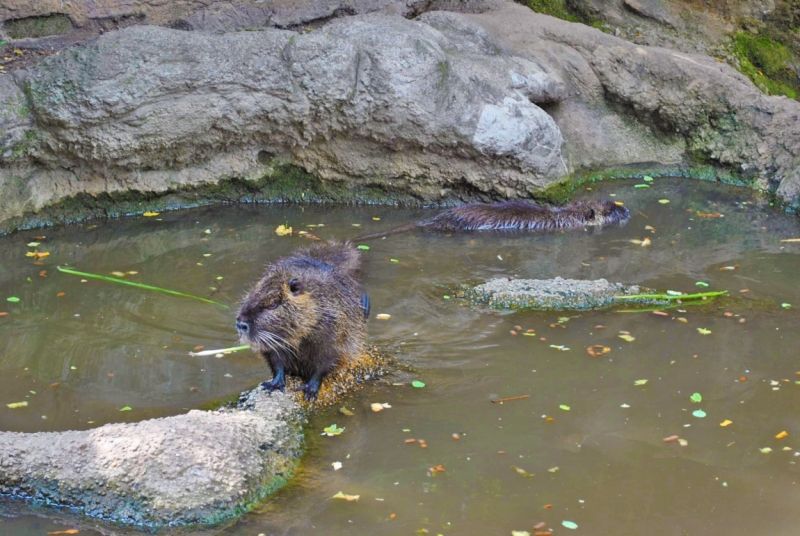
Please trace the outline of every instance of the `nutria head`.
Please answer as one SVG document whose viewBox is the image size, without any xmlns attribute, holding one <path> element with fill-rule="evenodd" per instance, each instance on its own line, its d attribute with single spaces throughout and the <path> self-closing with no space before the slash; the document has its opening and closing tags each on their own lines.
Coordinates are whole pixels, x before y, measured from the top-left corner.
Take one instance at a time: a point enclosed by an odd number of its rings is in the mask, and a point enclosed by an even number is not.
<svg viewBox="0 0 800 536">
<path fill-rule="evenodd" d="M 314 284 L 304 277 L 307 273 L 290 265 L 274 265 L 269 267 L 264 276 L 248 294 L 243 301 L 236 322 L 236 328 L 243 343 L 258 351 L 267 352 L 275 351 L 286 354 L 294 354 L 301 340 L 311 332 L 319 321 L 314 293 Z"/>
<path fill-rule="evenodd" d="M 584 220 L 584 225 L 589 226 L 602 226 L 614 224 L 625 224 L 630 217 L 630 213 L 629 209 L 610 200 L 590 200 L 576 203 L 576 208 L 582 213 Z"/>
</svg>

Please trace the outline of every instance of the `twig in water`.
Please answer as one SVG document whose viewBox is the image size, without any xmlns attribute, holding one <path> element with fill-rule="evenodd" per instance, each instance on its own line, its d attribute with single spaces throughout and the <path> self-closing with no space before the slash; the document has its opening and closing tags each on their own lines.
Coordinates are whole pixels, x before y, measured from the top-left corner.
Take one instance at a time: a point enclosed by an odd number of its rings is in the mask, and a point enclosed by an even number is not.
<svg viewBox="0 0 800 536">
<path fill-rule="evenodd" d="M 251 347 L 248 345 L 243 345 L 245 346 L 240 346 L 223 349 L 213 350 L 206 350 L 198 352 L 189 352 L 189 356 L 203 356 L 214 355 L 220 353 L 229 353 L 248 349 Z"/>
<path fill-rule="evenodd" d="M 492 403 L 500 403 L 508 401 L 512 401 L 515 400 L 528 398 L 531 395 L 522 395 L 518 396 L 491 400 Z"/>
</svg>

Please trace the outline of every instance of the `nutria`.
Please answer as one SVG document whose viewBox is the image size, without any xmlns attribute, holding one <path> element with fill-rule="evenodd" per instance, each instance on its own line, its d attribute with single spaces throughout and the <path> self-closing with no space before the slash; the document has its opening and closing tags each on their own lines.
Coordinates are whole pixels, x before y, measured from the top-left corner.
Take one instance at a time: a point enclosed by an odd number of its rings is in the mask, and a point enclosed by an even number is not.
<svg viewBox="0 0 800 536">
<path fill-rule="evenodd" d="M 446 231 L 466 230 L 470 231 L 493 230 L 538 230 L 580 228 L 588 226 L 602 226 L 626 222 L 631 215 L 628 209 L 609 200 L 590 200 L 571 203 L 560 207 L 540 205 L 532 202 L 513 201 L 491 204 L 471 204 L 447 209 L 434 217 L 385 231 L 359 236 L 355 241 L 370 239 L 404 232 L 419 228 L 427 228 Z"/>
<path fill-rule="evenodd" d="M 353 360 L 365 351 L 366 339 L 366 321 L 369 315 L 369 297 L 363 292 L 360 281 L 360 252 L 350 244 L 332 241 L 298 249 L 294 254 L 280 259 L 267 266 L 263 277 L 244 299 L 236 320 L 236 327 L 242 340 L 267 361 L 274 377 L 260 386 L 271 393 L 276 389 L 284 391 L 286 374 L 298 376 L 305 382 L 298 390 L 303 391 L 306 399 L 315 399 L 325 376 L 342 364 Z"/>
</svg>

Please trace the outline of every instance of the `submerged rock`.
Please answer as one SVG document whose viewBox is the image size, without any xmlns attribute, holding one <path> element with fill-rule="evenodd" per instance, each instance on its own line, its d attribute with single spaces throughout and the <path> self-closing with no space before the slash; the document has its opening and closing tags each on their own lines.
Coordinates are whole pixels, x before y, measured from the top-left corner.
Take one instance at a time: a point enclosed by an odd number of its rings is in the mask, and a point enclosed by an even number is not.
<svg viewBox="0 0 800 536">
<path fill-rule="evenodd" d="M 548 280 L 514 279 L 494 279 L 465 291 L 462 295 L 473 304 L 487 305 L 496 308 L 544 310 L 577 310 L 605 308 L 623 303 L 631 303 L 631 300 L 618 300 L 617 296 L 633 295 L 650 292 L 649 290 L 635 285 L 625 285 L 618 283 L 610 283 L 605 279 L 587 280 L 564 279 L 558 277 Z"/>
<path fill-rule="evenodd" d="M 297 468 L 304 444 L 302 427 L 307 411 L 313 407 L 292 390 L 300 383 L 291 377 L 286 394 L 276 391 L 270 395 L 258 388 L 241 396 L 237 407 L 210 411 L 193 410 L 181 415 L 129 424 L 108 424 L 92 430 L 37 433 L 0 432 L 0 495 L 29 501 L 33 506 L 64 506 L 91 518 L 124 525 L 152 527 L 213 524 L 242 515 L 271 493 L 283 486 Z M 330 404 L 365 381 L 382 373 L 386 360 L 374 350 L 351 367 L 336 372 L 324 382 L 320 394 L 321 405 Z"/>
</svg>

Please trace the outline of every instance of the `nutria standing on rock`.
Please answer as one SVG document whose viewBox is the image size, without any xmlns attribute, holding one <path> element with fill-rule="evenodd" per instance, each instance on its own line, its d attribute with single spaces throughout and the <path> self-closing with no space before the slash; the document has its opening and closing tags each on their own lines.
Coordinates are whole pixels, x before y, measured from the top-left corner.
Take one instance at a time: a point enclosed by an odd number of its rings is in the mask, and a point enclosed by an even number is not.
<svg viewBox="0 0 800 536">
<path fill-rule="evenodd" d="M 306 383 L 299 388 L 308 400 L 315 399 L 325 376 L 342 364 L 354 360 L 366 350 L 366 321 L 369 315 L 369 299 L 358 279 L 360 275 L 360 252 L 350 244 L 331 241 L 299 249 L 293 254 L 278 260 L 268 266 L 262 278 L 248 294 L 242 304 L 235 324 L 242 341 L 264 357 L 273 372 L 273 379 L 260 385 L 271 393 L 276 389 L 284 391 L 286 374 L 298 376 Z"/>
<path fill-rule="evenodd" d="M 494 230 L 552 230 L 601 226 L 626 223 L 630 216 L 630 210 L 609 200 L 589 200 L 571 203 L 560 207 L 554 206 L 545 206 L 530 202 L 514 201 L 491 204 L 474 204 L 451 208 L 430 219 L 420 221 L 393 229 L 361 236 L 353 240 L 365 240 L 408 231 L 418 228 L 427 228 L 446 231 L 466 230 L 471 231 Z"/>
</svg>

